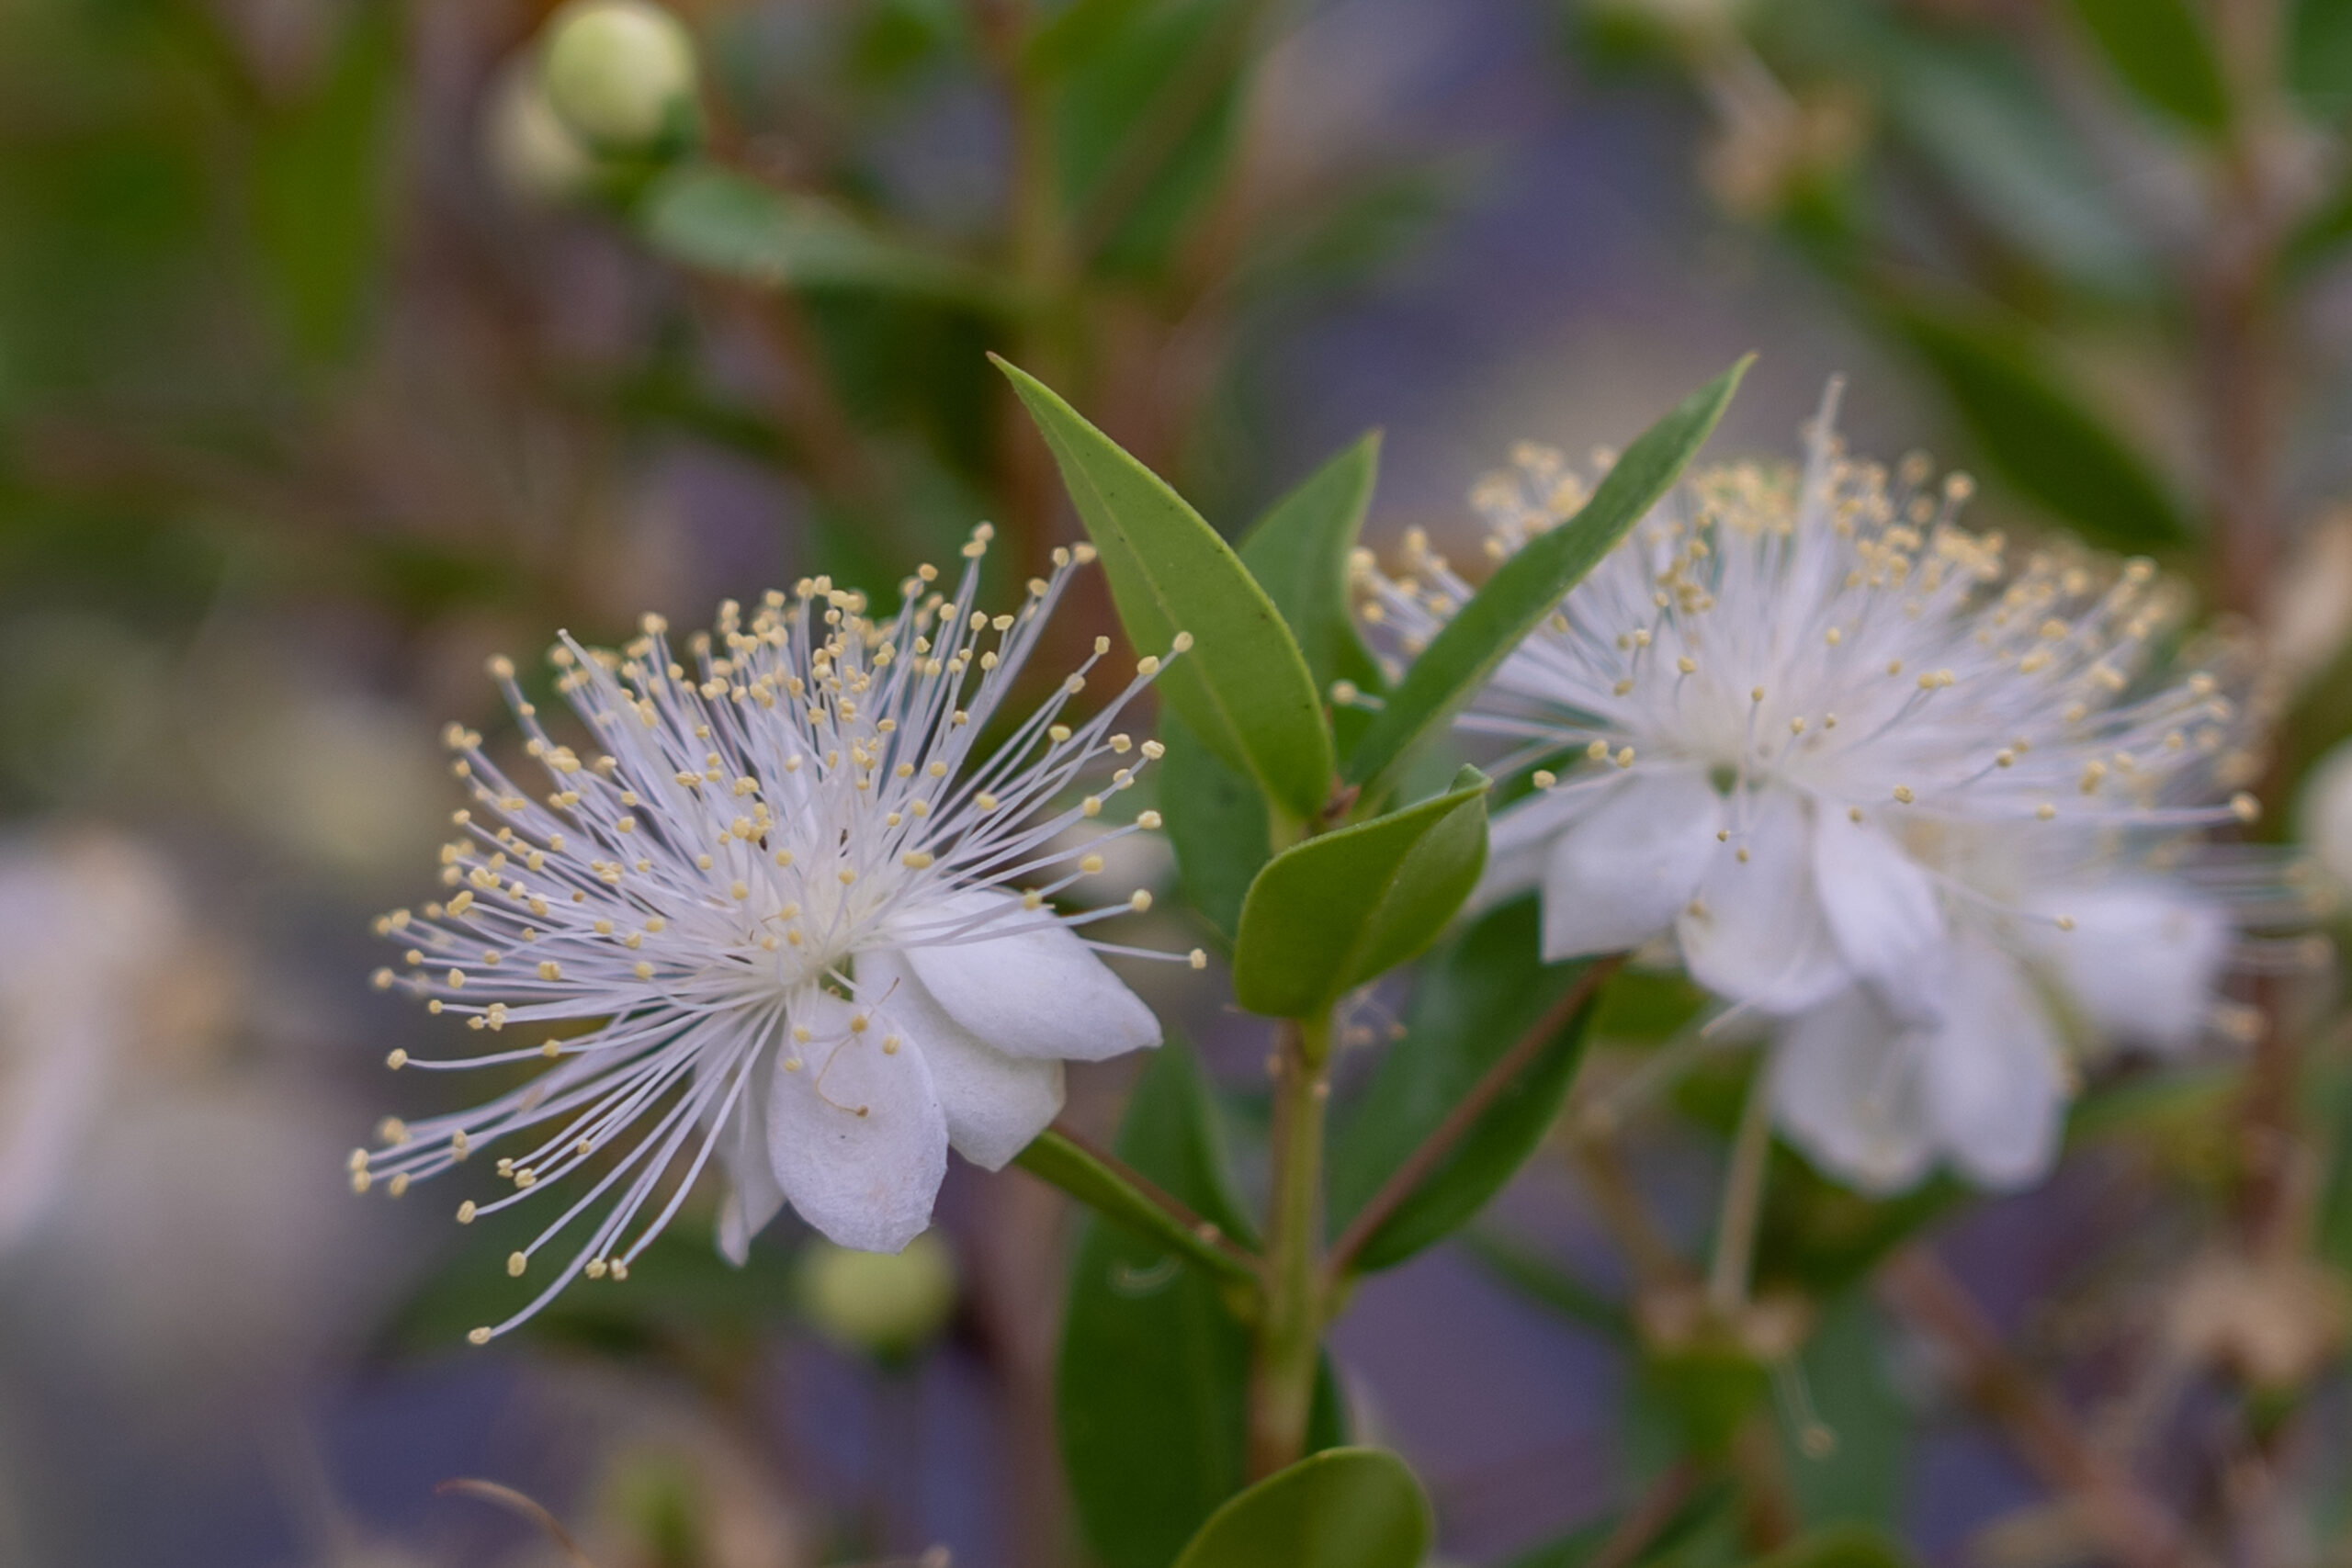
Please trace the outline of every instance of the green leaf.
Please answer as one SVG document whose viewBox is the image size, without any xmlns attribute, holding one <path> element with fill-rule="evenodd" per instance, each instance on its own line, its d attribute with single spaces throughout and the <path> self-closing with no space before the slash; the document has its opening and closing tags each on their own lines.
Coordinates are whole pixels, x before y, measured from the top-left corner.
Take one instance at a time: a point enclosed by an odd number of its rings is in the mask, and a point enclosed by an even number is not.
<svg viewBox="0 0 2352 1568">
<path fill-rule="evenodd" d="M 1147 1242 L 1171 1249 L 1218 1276 L 1246 1285 L 1255 1283 L 1256 1274 L 1247 1258 L 1216 1243 L 1226 1232 L 1220 1224 L 1202 1216 L 1195 1224 L 1186 1225 L 1152 1195 L 1091 1149 L 1049 1128 L 1016 1156 L 1022 1168 L 1058 1188 Z"/>
<path fill-rule="evenodd" d="M 1443 725 L 1523 638 L 1668 490 L 1712 432 L 1751 359 L 1744 357 L 1733 368 L 1698 390 L 1633 442 L 1575 518 L 1532 540 L 1501 566 L 1485 586 L 1453 615 L 1417 659 L 1347 760 L 1346 777 L 1374 798 L 1390 773 L 1428 732 Z"/>
<path fill-rule="evenodd" d="M 2069 523 L 2095 542 L 2120 550 L 2144 550 L 2182 544 L 2192 534 L 2168 491 L 2143 458 L 2067 386 L 2057 369 L 2026 334 L 1996 322 L 1918 300 L 1895 300 L 1890 309 L 1893 323 L 1938 377 L 1989 465 L 2017 491 Z"/>
<path fill-rule="evenodd" d="M 1902 1523 L 1910 1445 L 1910 1410 L 1890 1380 L 1882 1315 L 1865 1291 L 1853 1290 L 1829 1302 L 1798 1358 L 1798 1369 L 1827 1443 L 1790 1429 L 1784 1411 L 1780 1422 L 1784 1446 L 1782 1469 L 1801 1517 L 1811 1527 L 1854 1521 L 1893 1530 Z"/>
<path fill-rule="evenodd" d="M 1624 1568 L 1643 1568 L 1644 1564 L 1679 1562 L 1684 1551 L 1736 1521 L 1741 1488 L 1726 1477 L 1694 1488 L 1659 1529 L 1625 1562 Z M 1579 1529 L 1510 1561 L 1506 1568 L 1583 1568 L 1611 1539 L 1623 1518 L 1613 1515 Z"/>
<path fill-rule="evenodd" d="M 1078 1247 L 1060 1352 L 1057 1395 L 1060 1443 L 1080 1523 L 1106 1568 L 1164 1568 L 1244 1476 L 1250 1339 L 1213 1280 L 1183 1264 L 1168 1244 L 1091 1221 Z M 1227 1183 L 1206 1089 L 1190 1050 L 1173 1040 L 1156 1052 L 1137 1083 L 1116 1143 L 1120 1157 L 1188 1206 L 1236 1235 L 1247 1235 Z"/>
<path fill-rule="evenodd" d="M 1879 1529 L 1859 1524 L 1842 1524 L 1810 1531 L 1778 1550 L 1754 1561 L 1748 1568 L 1910 1568 L 1912 1559 L 1900 1544 Z"/>
<path fill-rule="evenodd" d="M 1237 931 L 1249 886 L 1271 855 L 1270 821 L 1265 799 L 1248 779 L 1223 765 L 1172 710 L 1162 710 L 1158 733 L 1167 751 L 1158 766 L 1161 807 L 1168 840 L 1176 858 L 1182 890 L 1187 901 L 1209 921 L 1229 948 Z"/>
<path fill-rule="evenodd" d="M 1100 551 L 1123 625 L 1139 652 L 1162 654 L 1181 632 L 1194 638 L 1193 649 L 1170 660 L 1158 682 L 1159 690 L 1219 760 L 1251 777 L 1272 803 L 1297 819 L 1317 815 L 1330 791 L 1334 758 L 1314 676 L 1276 608 L 1228 545 L 1170 487 L 1029 374 L 998 359 L 1052 451 L 1087 532 Z"/>
<path fill-rule="evenodd" d="M 265 120 L 255 141 L 251 195 L 256 249 L 268 272 L 274 299 L 297 346 L 312 358 L 332 359 L 351 349 L 382 246 L 391 113 L 403 60 L 399 9 L 382 0 L 352 7 L 336 54 L 316 96 Z"/>
<path fill-rule="evenodd" d="M 1349 604 L 1349 565 L 1376 483 L 1381 435 L 1373 431 L 1334 457 L 1272 507 L 1243 540 L 1238 556 L 1291 628 L 1319 689 L 1340 677 L 1377 690 L 1378 670 L 1356 636 Z"/>
<path fill-rule="evenodd" d="M 1242 1006 L 1271 1017 L 1306 1017 L 1321 1013 L 1342 993 L 1412 957 L 1433 941 L 1475 886 L 1486 854 L 1485 776 L 1465 766 L 1449 792 L 1411 807 L 1296 844 L 1267 864 L 1251 886 L 1243 908 L 1234 963 L 1234 990 Z"/>
<path fill-rule="evenodd" d="M 781 190 L 729 171 L 707 165 L 685 165 L 662 176 L 642 196 L 636 216 L 650 248 L 673 262 L 770 288 L 860 289 L 988 306 L 1001 303 L 989 279 L 956 262 L 876 232 L 848 213 L 815 198 Z"/>
<path fill-rule="evenodd" d="M 2316 118 L 2335 120 L 2352 109 L 2352 0 L 2294 0 L 2289 14 L 2284 58 L 2289 83 L 2306 108 Z"/>
<path fill-rule="evenodd" d="M 1220 1507 L 1177 1559 L 1177 1568 L 1418 1568 L 1430 1542 L 1428 1501 L 1418 1481 L 1396 1456 L 1381 1450 L 1345 1447 L 1313 1455 L 1252 1486 Z"/>
<path fill-rule="evenodd" d="M 1475 1226 L 1463 1232 L 1458 1240 L 1464 1251 L 1492 1276 L 1530 1301 L 1622 1344 L 1632 1345 L 1635 1330 L 1629 1309 L 1516 1242 Z"/>
<path fill-rule="evenodd" d="M 1497 1062 L 1556 1009 L 1587 967 L 1581 964 L 1546 965 L 1540 961 L 1537 902 L 1519 899 L 1487 915 L 1455 936 L 1425 967 L 1405 1035 L 1385 1054 L 1365 1091 L 1334 1133 L 1329 1170 L 1329 1204 L 1335 1233 L 1347 1224 Z M 1360 1269 L 1390 1268 L 1471 1219 L 1516 1173 L 1555 1118 L 1579 1062 L 1592 1008 L 1589 1003 L 1559 1024 L 1544 1049 L 1460 1139 L 1448 1157 L 1374 1232 L 1356 1258 Z"/>
<path fill-rule="evenodd" d="M 2075 0 L 2075 11 L 2114 73 L 2145 104 L 2204 133 L 2217 133 L 2225 128 L 2230 113 L 2223 79 L 2209 34 L 2188 0 Z"/>
</svg>

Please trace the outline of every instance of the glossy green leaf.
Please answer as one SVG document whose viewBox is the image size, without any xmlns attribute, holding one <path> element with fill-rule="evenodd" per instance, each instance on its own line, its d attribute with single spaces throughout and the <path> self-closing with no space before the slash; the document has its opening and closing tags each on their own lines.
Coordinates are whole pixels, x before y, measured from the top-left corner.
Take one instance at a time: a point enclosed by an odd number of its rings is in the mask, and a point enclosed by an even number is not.
<svg viewBox="0 0 2352 1568">
<path fill-rule="evenodd" d="M 1274 605 L 1227 544 L 1175 491 L 1070 408 L 1059 396 L 1018 367 L 999 360 L 1052 451 L 1084 526 L 1101 554 L 1123 626 L 1140 653 L 1165 654 L 1180 632 L 1193 637 L 1192 649 L 1170 660 L 1156 687 L 1219 760 L 1251 777 L 1271 801 L 1297 819 L 1319 812 L 1332 784 L 1333 753 L 1314 675 Z"/>
<path fill-rule="evenodd" d="M 1531 897 L 1508 904 L 1466 927 L 1425 965 L 1404 1036 L 1385 1053 L 1365 1090 L 1334 1131 L 1329 1167 L 1329 1209 L 1335 1234 L 1341 1230 L 1473 1087 L 1530 1032 L 1550 1019 L 1586 967 L 1581 964 L 1546 965 L 1540 961 L 1538 904 Z M 1576 1016 L 1559 1020 L 1544 1047 L 1456 1144 L 1450 1156 L 1379 1226 L 1358 1255 L 1357 1266 L 1366 1270 L 1392 1267 L 1470 1220 L 1517 1172 L 1555 1120 L 1580 1060 L 1592 1006 L 1589 1002 Z"/>
<path fill-rule="evenodd" d="M 1750 361 L 1746 358 L 1684 400 L 1628 446 L 1576 517 L 1532 540 L 1504 563 L 1482 589 L 1454 615 L 1416 660 L 1349 757 L 1345 775 L 1374 797 L 1391 772 L 1430 731 L 1443 725 L 1521 640 L 1666 493 L 1712 432 Z"/>
<path fill-rule="evenodd" d="M 1349 566 L 1376 482 L 1381 438 L 1376 431 L 1366 434 L 1277 502 L 1249 533 L 1238 556 L 1288 624 L 1319 687 L 1342 677 L 1376 689 L 1378 671 L 1356 635 L 1349 603 Z"/>
<path fill-rule="evenodd" d="M 403 61 L 399 9 L 384 0 L 351 6 L 336 51 L 315 95 L 267 118 L 256 136 L 251 190 L 256 251 L 267 269 L 271 296 L 298 347 L 314 358 L 331 358 L 352 347 L 382 248 L 392 114 Z"/>
<path fill-rule="evenodd" d="M 2075 12 L 2114 73 L 2145 104 L 2202 132 L 2214 133 L 2224 129 L 2230 113 L 2223 79 L 2211 38 L 2191 0 L 2073 0 Z"/>
<path fill-rule="evenodd" d="M 2059 371 L 2024 333 L 2003 325 L 1916 300 L 1895 302 L 1891 310 L 1893 323 L 1935 373 L 1991 468 L 2015 489 L 2105 547 L 2142 551 L 2181 544 L 2192 532 L 2165 485 L 2141 456 L 2066 385 Z"/>
<path fill-rule="evenodd" d="M 1208 1516 L 1231 1495 L 1244 1474 L 1250 1337 L 1225 1301 L 1221 1286 L 1184 1262 L 1170 1245 L 1091 1221 L 1079 1245 L 1066 1314 L 1057 1388 L 1059 1439 L 1080 1520 L 1105 1568 L 1165 1568 Z M 1157 1051 L 1137 1083 L 1117 1140 L 1118 1156 L 1188 1206 L 1237 1235 L 1248 1234 L 1228 1186 L 1208 1094 L 1190 1050 L 1173 1040 Z"/>
<path fill-rule="evenodd" d="M 639 225 L 649 246 L 670 261 L 770 288 L 862 289 L 980 304 L 994 303 L 991 287 L 983 276 L 953 261 L 875 231 L 843 210 L 812 197 L 782 190 L 714 165 L 687 165 L 662 176 L 644 195 L 638 208 Z"/>
<path fill-rule="evenodd" d="M 2352 110 L 2352 0 L 2293 0 L 2288 14 L 2284 57 L 2288 82 L 2304 107 L 2317 118 L 2335 119 Z"/>
<path fill-rule="evenodd" d="M 1177 1559 L 1178 1568 L 1418 1568 L 1429 1545 L 1430 1528 L 1428 1501 L 1418 1481 L 1396 1456 L 1380 1449 L 1343 1448 L 1315 1454 L 1252 1486 L 1220 1507 Z"/>
<path fill-rule="evenodd" d="M 1242 908 L 1250 884 L 1271 856 L 1270 820 L 1265 799 L 1248 779 L 1221 763 L 1173 711 L 1162 711 L 1158 730 L 1167 752 L 1159 764 L 1159 796 L 1168 840 L 1176 859 L 1181 887 L 1186 900 L 1209 921 L 1229 948 L 1238 930 Z"/>
<path fill-rule="evenodd" d="M 1910 1568 L 1912 1559 L 1900 1544 L 1881 1529 L 1860 1524 L 1840 1524 L 1812 1530 L 1776 1551 L 1753 1561 L 1748 1568 Z"/>
<path fill-rule="evenodd" d="M 1338 996 L 1417 954 L 1434 940 L 1471 891 L 1483 866 L 1486 850 L 1485 798 L 1488 781 L 1473 768 L 1464 768 L 1449 792 L 1405 809 L 1295 845 L 1267 864 L 1252 884 L 1243 908 L 1234 962 L 1235 994 L 1244 1007 L 1272 1017 L 1306 1017 L 1325 1011 Z"/>
<path fill-rule="evenodd" d="M 1193 1224 L 1186 1224 L 1151 1194 L 1093 1151 L 1050 1128 L 1016 1156 L 1022 1168 L 1058 1188 L 1140 1238 L 1172 1250 L 1216 1275 L 1245 1285 L 1254 1283 L 1256 1274 L 1248 1258 L 1216 1243 L 1226 1233 L 1218 1223 L 1203 1216 Z"/>
</svg>

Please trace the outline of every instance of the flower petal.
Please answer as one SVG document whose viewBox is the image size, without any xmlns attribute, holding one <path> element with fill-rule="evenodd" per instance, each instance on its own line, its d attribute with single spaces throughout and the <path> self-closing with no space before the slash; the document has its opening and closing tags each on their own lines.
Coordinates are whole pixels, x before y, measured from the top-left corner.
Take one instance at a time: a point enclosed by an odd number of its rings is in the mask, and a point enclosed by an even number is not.
<svg viewBox="0 0 2352 1568">
<path fill-rule="evenodd" d="M 794 1005 L 791 1021 L 810 1030 L 812 1039 L 799 1045 L 787 1037 L 769 1087 L 767 1127 L 770 1157 L 777 1184 L 802 1217 L 838 1246 L 895 1253 L 928 1226 L 933 1200 L 945 1170 L 947 1139 L 944 1117 L 920 1049 L 884 1050 L 882 1031 L 852 1032 L 854 1008 L 820 991 Z"/>
<path fill-rule="evenodd" d="M 1668 929 L 1683 909 L 1718 851 L 1723 801 L 1702 770 L 1677 769 L 1629 780 L 1555 840 L 1544 863 L 1543 954 L 1549 961 L 1631 948 Z"/>
<path fill-rule="evenodd" d="M 1898 1016 L 1914 1021 L 1932 1016 L 1942 989 L 1949 947 L 1945 922 L 1933 881 L 1909 855 L 1874 828 L 1825 813 L 1815 817 L 1812 864 L 1822 911 L 1836 946 L 1852 973 L 1875 986 L 1881 998 Z"/>
<path fill-rule="evenodd" d="M 1012 1057 L 989 1045 L 951 1019 L 898 952 L 870 951 L 858 956 L 858 989 L 886 1029 L 903 1035 L 922 1054 L 942 1107 L 950 1143 L 967 1160 L 989 1170 L 1000 1170 L 1051 1123 L 1064 1103 L 1063 1064 L 1057 1057 Z"/>
<path fill-rule="evenodd" d="M 2044 928 L 2037 933 L 2036 945 L 2049 957 L 2075 1002 L 2099 1029 L 2127 1043 L 2170 1054 L 2191 1047 L 2202 1034 L 2231 942 L 2231 925 L 2223 910 L 2151 878 L 2133 876 L 2094 887 L 2052 892 L 2033 899 L 2039 912 L 2073 920 L 2072 931 Z"/>
<path fill-rule="evenodd" d="M 1595 810 L 1613 791 L 1572 790 L 1538 792 L 1515 802 L 1494 816 L 1490 825 L 1487 860 L 1471 902 L 1473 908 L 1487 909 L 1538 886 L 1544 879 L 1547 848 L 1555 838 Z"/>
<path fill-rule="evenodd" d="M 1812 871 L 1811 824 L 1804 802 L 1787 791 L 1767 788 L 1751 796 L 1746 825 L 1735 829 L 1734 844 L 1713 856 L 1698 888 L 1697 910 L 1684 910 L 1676 926 L 1689 971 L 1701 984 L 1732 999 L 1780 1014 L 1804 1011 L 1844 987 L 1852 978 L 1829 935 Z"/>
<path fill-rule="evenodd" d="M 1162 1032 L 1155 1016 L 1075 933 L 1043 911 L 1025 911 L 1019 900 L 1001 893 L 968 891 L 953 895 L 930 926 L 943 934 L 937 942 L 908 941 L 902 948 L 908 964 L 948 1017 L 989 1045 L 1012 1056 L 1098 1060 L 1159 1044 Z M 956 934 L 956 924 L 985 917 L 991 924 Z M 1012 928 L 1013 935 L 989 936 L 993 927 Z"/>
<path fill-rule="evenodd" d="M 1792 1020 L 1780 1035 L 1770 1068 L 1776 1117 L 1787 1136 L 1825 1169 L 1867 1192 L 1888 1195 L 1912 1187 L 1923 1177 L 1937 1152 L 1916 1055 L 1919 1038 L 1861 987 L 1855 986 Z"/>
<path fill-rule="evenodd" d="M 2048 1173 L 2058 1154 L 2067 1085 L 2058 1040 L 2018 962 L 1984 941 L 1967 940 L 1954 951 L 1952 979 L 1940 1026 L 1926 1043 L 1921 1058 L 1926 1101 L 1948 1158 L 1979 1185 L 2009 1190 L 2033 1184 Z"/>
<path fill-rule="evenodd" d="M 721 1255 L 739 1267 L 746 1263 L 752 1239 L 772 1221 L 784 1201 L 768 1149 L 767 1111 L 775 1051 L 763 1048 L 752 1055 L 750 1079 L 737 1094 L 726 1125 L 717 1131 L 717 1156 L 728 1179 L 729 1190 L 720 1204 L 717 1240 Z"/>
</svg>

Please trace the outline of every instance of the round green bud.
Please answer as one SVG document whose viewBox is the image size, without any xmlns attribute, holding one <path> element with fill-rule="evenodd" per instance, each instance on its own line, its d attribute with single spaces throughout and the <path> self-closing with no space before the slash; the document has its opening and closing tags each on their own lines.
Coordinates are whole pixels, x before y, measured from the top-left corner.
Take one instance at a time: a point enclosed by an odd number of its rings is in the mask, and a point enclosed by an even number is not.
<svg viewBox="0 0 2352 1568">
<path fill-rule="evenodd" d="M 549 21 L 545 35 L 540 70 L 548 101 L 557 118 L 582 142 L 603 154 L 625 154 L 652 151 L 684 135 L 695 120 L 697 72 L 693 39 L 673 14 L 648 0 L 572 0 Z"/>
<path fill-rule="evenodd" d="M 887 1359 L 900 1359 L 923 1348 L 940 1333 L 953 1314 L 958 1291 L 952 1254 L 936 1232 L 925 1232 L 897 1255 L 858 1251 L 819 1241 L 811 1242 L 799 1261 L 799 1279 L 804 1304 L 810 1321 L 829 1340 Z"/>
<path fill-rule="evenodd" d="M 549 107 L 538 73 L 527 67 L 509 70 L 496 85 L 481 126 L 483 157 L 495 178 L 509 192 L 528 201 L 558 206 L 579 200 L 593 188 L 597 174 L 596 161 Z"/>
</svg>

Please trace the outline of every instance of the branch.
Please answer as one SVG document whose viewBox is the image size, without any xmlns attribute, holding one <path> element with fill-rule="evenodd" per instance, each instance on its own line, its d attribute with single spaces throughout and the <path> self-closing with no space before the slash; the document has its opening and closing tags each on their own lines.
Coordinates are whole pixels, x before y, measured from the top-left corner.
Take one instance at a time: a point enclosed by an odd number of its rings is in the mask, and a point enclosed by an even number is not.
<svg viewBox="0 0 2352 1568">
<path fill-rule="evenodd" d="M 2163 1505 L 2146 1494 L 2125 1468 L 2093 1444 L 2066 1407 L 2017 1363 L 1990 1322 L 1938 1258 L 1915 1245 L 1895 1255 L 1878 1273 L 1879 1292 L 1888 1304 L 1958 1358 L 1973 1401 L 2004 1426 L 2014 1447 L 2047 1484 L 2078 1507 L 2083 1520 L 2109 1552 L 2128 1568 L 2182 1568 L 2191 1562 L 2178 1522 Z"/>
<path fill-rule="evenodd" d="M 1230 1240 L 1217 1224 L 1201 1216 L 1114 1156 L 1058 1123 L 1047 1129 L 1018 1155 L 1014 1163 L 1130 1230 L 1169 1245 L 1197 1264 L 1222 1277 L 1255 1285 L 1261 1279 L 1260 1259 Z"/>
<path fill-rule="evenodd" d="M 1511 1085 L 1515 1083 L 1623 962 L 1623 953 L 1593 961 L 1575 983 L 1484 1075 L 1401 1164 L 1351 1222 L 1332 1249 L 1327 1268 L 1331 1280 L 1340 1279 L 1373 1236 L 1438 1169 L 1458 1144 Z"/>
</svg>

